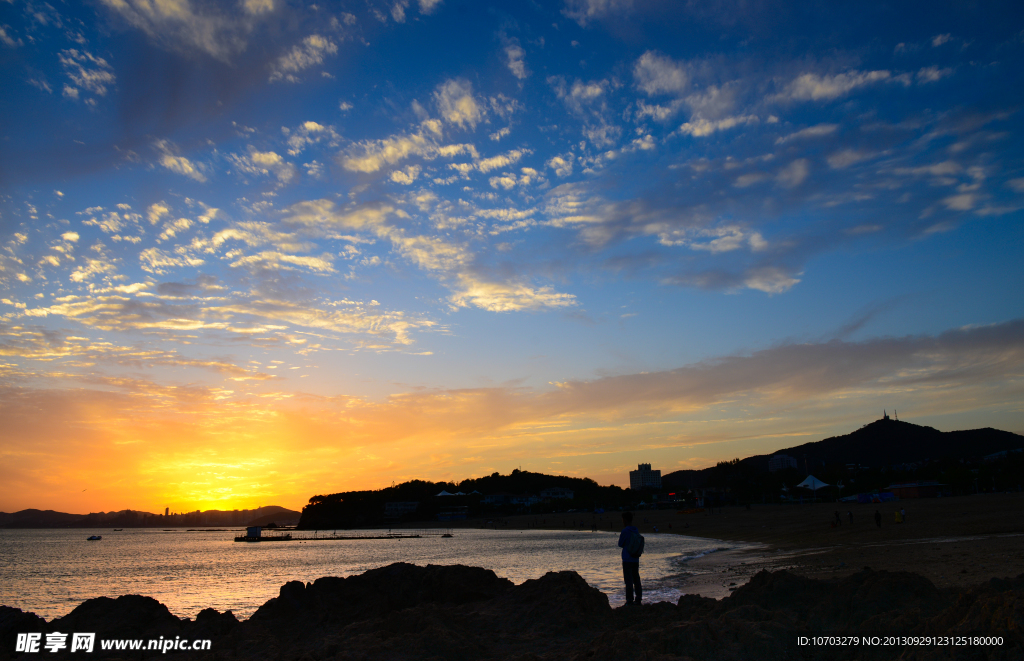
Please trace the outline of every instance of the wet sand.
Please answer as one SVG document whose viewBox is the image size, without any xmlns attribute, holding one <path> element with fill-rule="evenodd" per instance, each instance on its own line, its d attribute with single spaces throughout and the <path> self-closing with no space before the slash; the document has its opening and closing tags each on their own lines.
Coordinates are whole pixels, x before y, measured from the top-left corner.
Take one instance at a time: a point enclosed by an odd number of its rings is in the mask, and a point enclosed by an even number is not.
<svg viewBox="0 0 1024 661">
<path fill-rule="evenodd" d="M 762 569 L 786 569 L 811 578 L 840 578 L 867 567 L 875 570 L 912 571 L 925 577 L 939 588 L 973 586 L 993 578 L 1007 578 L 1024 574 L 1024 493 L 1007 493 L 944 498 L 910 499 L 885 504 L 827 503 L 727 507 L 699 513 L 685 513 L 675 510 L 638 511 L 634 522 L 646 535 L 657 526 L 660 532 L 722 540 L 732 547 L 688 562 L 687 592 L 717 599 L 726 596 Z M 506 529 L 585 529 L 618 530 L 621 526 L 618 511 L 601 514 L 564 514 L 508 517 Z M 906 522 L 896 524 L 894 513 L 900 506 L 906 510 Z M 835 510 L 841 513 L 842 525 L 833 526 Z M 882 526 L 875 526 L 874 511 L 882 513 Z M 479 527 L 480 521 L 468 521 L 457 527 Z"/>
</svg>

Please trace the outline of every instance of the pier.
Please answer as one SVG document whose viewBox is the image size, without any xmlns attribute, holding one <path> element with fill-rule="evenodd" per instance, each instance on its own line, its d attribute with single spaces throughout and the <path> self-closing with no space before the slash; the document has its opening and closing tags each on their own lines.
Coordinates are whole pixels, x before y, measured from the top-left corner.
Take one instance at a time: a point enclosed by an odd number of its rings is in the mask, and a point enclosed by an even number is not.
<svg viewBox="0 0 1024 661">
<path fill-rule="evenodd" d="M 339 531 L 293 531 L 279 535 L 263 535 L 260 527 L 251 527 L 246 530 L 246 535 L 236 536 L 233 541 L 240 542 L 299 541 L 343 541 L 366 540 L 409 539 L 428 537 L 452 537 L 451 529 L 442 528 L 415 530 L 406 529 L 398 530 L 391 529 L 387 530 Z"/>
</svg>

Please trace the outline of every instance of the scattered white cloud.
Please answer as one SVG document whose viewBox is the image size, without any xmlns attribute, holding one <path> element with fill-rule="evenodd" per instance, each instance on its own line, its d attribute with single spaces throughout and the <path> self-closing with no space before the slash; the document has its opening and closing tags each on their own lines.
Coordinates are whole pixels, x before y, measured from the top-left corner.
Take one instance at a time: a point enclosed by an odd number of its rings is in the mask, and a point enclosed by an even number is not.
<svg viewBox="0 0 1024 661">
<path fill-rule="evenodd" d="M 967 211 L 973 209 L 979 198 L 977 194 L 973 193 L 964 193 L 947 197 L 942 200 L 947 209 L 961 211 Z"/>
<path fill-rule="evenodd" d="M 308 147 L 322 142 L 331 147 L 336 147 L 340 141 L 340 137 L 333 126 L 320 124 L 314 121 L 307 121 L 293 129 L 282 127 L 282 133 L 287 136 L 288 154 L 295 157 Z"/>
<path fill-rule="evenodd" d="M 337 45 L 321 35 L 314 34 L 308 36 L 299 44 L 293 47 L 291 51 L 280 57 L 272 66 L 269 81 L 285 80 L 289 82 L 298 82 L 297 74 L 306 69 L 323 63 L 325 56 L 337 53 Z"/>
<path fill-rule="evenodd" d="M 248 155 L 229 154 L 228 160 L 233 163 L 236 169 L 241 173 L 253 176 L 265 176 L 273 174 L 281 185 L 290 183 L 296 175 L 296 169 L 294 165 L 284 160 L 282 156 L 273 151 L 261 152 L 254 147 L 250 145 Z"/>
<path fill-rule="evenodd" d="M 264 251 L 256 254 L 240 256 L 230 263 L 232 267 L 244 267 L 262 269 L 271 269 L 276 271 L 285 270 L 290 270 L 296 267 L 323 274 L 334 273 L 332 256 L 326 252 L 320 256 L 307 256 L 287 254 L 277 251 Z"/>
<path fill-rule="evenodd" d="M 776 177 L 776 181 L 785 188 L 793 188 L 803 183 L 806 179 L 809 173 L 809 163 L 808 159 L 798 159 L 793 161 L 779 172 Z"/>
<path fill-rule="evenodd" d="M 32 78 L 28 78 L 27 82 L 38 89 L 45 92 L 49 94 L 54 93 L 50 85 L 44 78 L 40 77 L 34 77 Z"/>
<path fill-rule="evenodd" d="M 157 224 L 160 220 L 160 219 L 169 214 L 171 210 L 167 203 L 162 201 L 151 204 L 148 209 L 147 216 L 148 221 L 153 225 Z"/>
<path fill-rule="evenodd" d="M 496 169 L 507 167 L 519 161 L 522 157 L 531 153 L 530 149 L 517 149 L 491 157 L 479 160 L 476 164 L 476 169 L 482 173 L 486 173 Z"/>
<path fill-rule="evenodd" d="M 467 154 L 475 158 L 479 156 L 474 146 L 467 144 L 442 145 L 437 142 L 442 133 L 440 120 L 427 119 L 420 123 L 419 130 L 411 133 L 401 134 L 378 140 L 368 140 L 355 143 L 338 157 L 344 169 L 355 172 L 374 173 L 390 165 L 394 165 L 410 157 L 419 157 L 429 160 L 439 157 L 452 157 Z"/>
<path fill-rule="evenodd" d="M 65 84 L 64 95 L 72 98 L 79 99 L 79 89 L 83 90 L 99 96 L 106 95 L 108 87 L 114 84 L 116 79 L 111 67 L 105 59 L 97 57 L 85 51 L 80 51 L 75 48 L 61 51 L 59 60 L 67 75 L 77 88 Z"/>
<path fill-rule="evenodd" d="M 740 126 L 755 124 L 759 122 L 758 117 L 751 115 L 728 117 L 718 120 L 696 119 L 685 123 L 678 128 L 679 132 L 685 135 L 690 135 L 696 137 L 706 137 L 718 131 L 727 130 Z"/>
<path fill-rule="evenodd" d="M 189 255 L 183 250 L 178 254 L 171 254 L 154 247 L 143 250 L 139 255 L 140 266 L 145 271 L 156 274 L 165 274 L 171 269 L 179 268 L 187 266 L 192 267 L 200 266 L 205 263 L 203 259 Z"/>
<path fill-rule="evenodd" d="M 734 182 L 734 186 L 738 188 L 746 188 L 766 180 L 770 177 L 766 173 L 760 172 L 753 172 L 738 176 Z"/>
<path fill-rule="evenodd" d="M 20 47 L 23 43 L 20 38 L 16 39 L 11 36 L 7 31 L 10 30 L 10 26 L 4 25 L 0 25 L 0 43 L 2 43 L 6 46 L 12 48 Z"/>
<path fill-rule="evenodd" d="M 525 51 L 520 45 L 518 39 L 511 39 L 506 41 L 504 48 L 504 52 L 506 59 L 506 64 L 510 72 L 519 80 L 525 80 L 529 74 L 525 64 Z"/>
<path fill-rule="evenodd" d="M 483 110 L 473 96 L 471 83 L 463 79 L 451 79 L 440 85 L 434 93 L 435 102 L 442 118 L 447 122 L 463 128 L 475 129 L 476 125 L 483 119 Z"/>
<path fill-rule="evenodd" d="M 242 5 L 243 12 L 237 11 L 238 3 L 191 2 L 187 0 L 101 0 L 101 3 L 132 26 L 145 32 L 149 38 L 167 48 L 188 54 L 198 51 L 226 62 L 234 55 L 247 49 L 249 35 L 261 21 L 270 20 L 274 14 L 275 3 L 270 0 L 246 0 Z"/>
<path fill-rule="evenodd" d="M 167 140 L 159 140 L 154 143 L 155 149 L 160 153 L 158 161 L 162 166 L 171 171 L 188 177 L 200 182 L 204 182 L 208 179 L 203 172 L 204 166 L 193 162 L 186 158 L 175 154 L 176 148 L 172 143 Z"/>
<path fill-rule="evenodd" d="M 754 269 L 746 277 L 744 284 L 749 288 L 772 294 L 784 293 L 801 281 L 778 267 L 763 267 Z"/>
<path fill-rule="evenodd" d="M 405 8 L 409 5 L 409 0 L 398 0 L 393 4 L 390 12 L 393 20 L 397 23 L 405 23 Z"/>
<path fill-rule="evenodd" d="M 820 75 L 812 73 L 806 73 L 799 76 L 788 84 L 782 93 L 775 97 L 780 100 L 801 101 L 825 101 L 832 100 L 844 95 L 857 88 L 888 80 L 892 77 L 890 72 L 886 70 L 879 70 L 864 72 L 856 70 L 846 72 L 833 75 Z"/>
<path fill-rule="evenodd" d="M 633 8 L 633 0 L 566 0 L 566 7 L 563 11 L 564 15 L 577 22 L 581 27 L 585 27 L 590 21 L 628 12 Z"/>
<path fill-rule="evenodd" d="M 569 154 L 556 155 L 546 162 L 546 166 L 554 170 L 556 175 L 560 178 L 570 176 L 573 172 L 573 156 L 570 152 Z"/>
<path fill-rule="evenodd" d="M 554 291 L 551 287 L 534 288 L 524 284 L 493 282 L 464 273 L 459 279 L 456 291 L 449 299 L 453 306 L 458 307 L 474 306 L 492 312 L 506 312 L 569 307 L 577 305 L 575 296 Z"/>
<path fill-rule="evenodd" d="M 391 173 L 391 180 L 394 182 L 405 185 L 410 185 L 417 179 L 422 169 L 416 165 L 411 165 L 402 170 L 396 170 Z"/>
<path fill-rule="evenodd" d="M 690 78 L 684 67 L 668 57 L 652 51 L 646 51 L 636 62 L 633 69 L 633 74 L 638 88 L 650 96 L 661 94 L 683 95 L 689 90 Z"/>
<path fill-rule="evenodd" d="M 830 154 L 826 159 L 830 167 L 834 169 L 843 169 L 862 161 L 872 158 L 875 154 L 870 152 L 853 149 L 844 149 Z"/>
<path fill-rule="evenodd" d="M 827 136 L 833 134 L 839 128 L 837 124 L 829 124 L 820 124 L 803 129 L 778 138 L 775 142 L 777 146 L 791 141 L 798 140 L 810 139 Z"/>
<path fill-rule="evenodd" d="M 938 81 L 953 74 L 953 68 L 940 68 L 936 66 L 928 66 L 920 69 L 916 74 L 917 83 L 928 83 Z"/>
</svg>

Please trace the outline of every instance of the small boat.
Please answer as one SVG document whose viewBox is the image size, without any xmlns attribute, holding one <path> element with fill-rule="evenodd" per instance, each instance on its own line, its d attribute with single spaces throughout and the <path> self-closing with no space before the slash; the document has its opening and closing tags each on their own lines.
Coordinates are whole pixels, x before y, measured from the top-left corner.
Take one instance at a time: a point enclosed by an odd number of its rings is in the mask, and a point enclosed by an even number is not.
<svg viewBox="0 0 1024 661">
<path fill-rule="evenodd" d="M 122 529 L 114 529 L 115 532 L 122 531 L 124 530 Z"/>
<path fill-rule="evenodd" d="M 443 538 L 452 538 L 453 536 L 453 535 L 449 533 L 446 533 L 441 536 Z"/>
<path fill-rule="evenodd" d="M 87 541 L 99 541 L 103 538 L 102 537 L 101 535 L 94 535 L 87 538 Z"/>
</svg>

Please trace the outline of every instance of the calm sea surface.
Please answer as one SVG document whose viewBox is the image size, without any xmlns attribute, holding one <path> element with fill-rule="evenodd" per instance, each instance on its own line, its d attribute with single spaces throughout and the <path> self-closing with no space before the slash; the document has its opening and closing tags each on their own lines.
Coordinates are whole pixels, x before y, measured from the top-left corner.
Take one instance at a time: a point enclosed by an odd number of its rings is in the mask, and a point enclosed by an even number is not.
<svg viewBox="0 0 1024 661">
<path fill-rule="evenodd" d="M 177 616 L 194 618 L 205 607 L 232 611 L 243 620 L 269 599 L 278 595 L 280 586 L 293 579 L 308 582 L 324 576 L 349 576 L 399 561 L 417 564 L 461 564 L 488 568 L 518 584 L 551 571 L 574 570 L 590 584 L 608 594 L 613 607 L 624 601 L 618 532 L 507 531 L 457 530 L 452 538 L 386 539 L 333 541 L 234 543 L 235 532 L 196 532 L 131 529 L 125 530 L 0 530 L 0 603 L 36 613 L 49 620 L 66 614 L 86 598 L 140 594 L 158 599 Z M 648 534 L 641 568 L 645 601 L 677 600 L 687 560 L 731 545 L 727 542 L 665 534 Z M 103 535 L 100 542 L 85 541 L 92 534 Z"/>
</svg>

